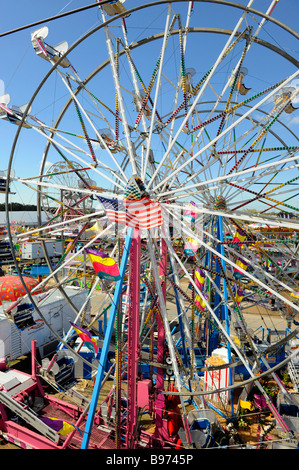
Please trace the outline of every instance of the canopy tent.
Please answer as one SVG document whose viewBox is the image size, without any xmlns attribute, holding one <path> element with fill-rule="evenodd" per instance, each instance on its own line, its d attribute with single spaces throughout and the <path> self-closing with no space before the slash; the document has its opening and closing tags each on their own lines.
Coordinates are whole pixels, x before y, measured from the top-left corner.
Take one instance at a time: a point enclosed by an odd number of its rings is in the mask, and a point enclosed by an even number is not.
<svg viewBox="0 0 299 470">
<path fill-rule="evenodd" d="M 21 281 L 20 277 L 16 275 L 10 276 L 4 276 L 0 277 L 0 305 L 4 301 L 14 301 L 21 297 L 25 296 L 27 292 L 26 291 Z M 38 280 L 32 278 L 28 276 L 26 277 L 22 277 L 29 291 L 38 285 Z M 37 289 L 34 293 L 35 294 L 41 293 L 43 291 L 41 289 Z"/>
</svg>

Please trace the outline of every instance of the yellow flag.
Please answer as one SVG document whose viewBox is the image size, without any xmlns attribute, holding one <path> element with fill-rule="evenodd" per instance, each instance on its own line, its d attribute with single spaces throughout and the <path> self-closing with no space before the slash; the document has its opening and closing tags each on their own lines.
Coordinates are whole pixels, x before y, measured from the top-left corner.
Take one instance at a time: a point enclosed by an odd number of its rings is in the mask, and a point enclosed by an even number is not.
<svg viewBox="0 0 299 470">
<path fill-rule="evenodd" d="M 252 406 L 253 407 L 251 402 L 247 401 L 240 400 L 240 407 L 244 409 L 248 409 L 250 411 L 252 410 Z"/>
</svg>

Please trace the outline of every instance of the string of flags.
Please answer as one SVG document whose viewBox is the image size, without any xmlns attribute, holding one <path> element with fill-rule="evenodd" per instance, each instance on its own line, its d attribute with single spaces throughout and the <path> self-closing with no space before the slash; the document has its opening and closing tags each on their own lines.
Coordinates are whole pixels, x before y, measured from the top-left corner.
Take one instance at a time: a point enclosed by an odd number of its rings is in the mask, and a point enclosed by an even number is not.
<svg viewBox="0 0 299 470">
<path fill-rule="evenodd" d="M 93 352 L 95 357 L 97 356 L 98 352 L 98 347 L 96 339 L 94 338 L 90 332 L 75 324 L 71 322 L 70 323 L 71 325 L 88 349 L 89 349 Z"/>
</svg>

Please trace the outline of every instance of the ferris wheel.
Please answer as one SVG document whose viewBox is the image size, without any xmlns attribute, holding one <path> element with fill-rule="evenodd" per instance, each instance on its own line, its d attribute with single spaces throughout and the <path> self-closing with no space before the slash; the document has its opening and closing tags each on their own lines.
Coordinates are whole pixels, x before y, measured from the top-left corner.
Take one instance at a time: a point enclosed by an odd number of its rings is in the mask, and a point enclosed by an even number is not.
<svg viewBox="0 0 299 470">
<path fill-rule="evenodd" d="M 59 212 L 63 204 L 65 210 L 64 218 L 73 218 L 79 215 L 83 215 L 91 211 L 93 203 L 93 199 L 89 196 L 80 192 L 80 189 L 85 188 L 83 182 L 78 178 L 73 178 L 74 173 L 80 174 L 85 181 L 89 181 L 91 183 L 87 173 L 78 162 L 59 162 L 50 166 L 47 171 L 44 180 L 45 183 L 49 182 L 52 186 L 48 190 L 44 189 L 41 195 L 41 199 L 42 209 L 49 219 Z"/>
<path fill-rule="evenodd" d="M 264 26 L 269 24 L 297 39 L 299 35 L 271 17 L 278 0 L 271 1 L 265 13 L 252 9 L 253 0 L 243 7 L 229 2 L 174 1 L 161 0 L 127 10 L 122 1 L 99 5 L 100 24 L 69 48 L 66 42 L 51 47 L 45 40 L 51 33 L 46 26 L 30 33 L 35 54 L 49 62 L 49 72 L 42 80 L 24 112 L 14 116 L 19 124 L 8 167 L 18 169 L 19 150 L 25 132 L 31 132 L 38 142 L 39 165 L 31 171 L 37 178 L 11 177 L 13 181 L 32 187 L 36 193 L 39 221 L 43 209 L 49 216 L 47 224 L 38 228 L 39 236 L 78 224 L 82 235 L 99 216 L 107 224 L 93 239 L 80 237 L 76 255 L 97 245 L 107 250 L 107 233 L 113 241 L 112 257 L 116 252 L 121 277 L 109 291 L 113 293 L 107 335 L 107 349 L 115 322 L 117 343 L 115 352 L 116 402 L 121 398 L 121 375 L 127 370 L 129 387 L 125 438 L 127 447 L 134 447 L 133 436 L 138 417 L 136 387 L 142 348 L 147 344 L 152 366 L 156 364 L 154 401 L 157 423 L 161 422 L 165 392 L 164 375 L 174 378 L 182 410 L 183 426 L 187 436 L 188 420 L 184 397 L 198 395 L 203 407 L 218 390 L 202 392 L 201 383 L 205 360 L 221 345 L 225 346 L 228 364 L 238 363 L 247 372 L 249 383 L 256 383 L 256 374 L 261 368 L 271 375 L 285 363 L 283 359 L 272 368 L 267 361 L 269 351 L 275 351 L 275 343 L 262 348 L 246 319 L 247 308 L 264 308 L 261 318 L 269 311 L 269 300 L 274 300 L 290 328 L 299 310 L 296 303 L 298 258 L 298 209 L 296 183 L 299 179 L 298 140 L 286 118 L 296 112 L 299 90 L 297 59 L 263 37 Z M 55 75 L 55 86 L 69 94 L 53 125 L 50 117 L 34 115 L 34 104 L 49 97 Z M 104 372 L 100 365 L 96 377 L 94 396 L 87 425 L 91 422 Z M 226 28 L 210 21 L 219 10 L 233 13 Z M 45 286 L 73 260 L 61 261 L 41 283 Z M 226 414 L 233 415 L 233 399 L 226 396 Z M 3 104 L 2 109 L 12 121 L 13 110 Z M 231 371 L 227 390 L 240 387 L 240 383 L 233 384 Z M 102 44 L 100 56 L 91 53 L 95 44 Z M 145 289 L 147 302 L 140 304 L 141 286 Z M 135 25 L 145 28 L 142 37 L 135 35 Z M 203 3 L 210 3 L 203 27 Z M 274 60 L 276 73 L 269 74 L 268 67 Z M 87 297 L 88 302 L 98 282 L 97 277 Z M 155 24 L 148 35 L 147 18 Z M 258 381 L 259 392 L 268 399 L 266 392 Z M 104 344 L 101 363 L 108 356 Z M 89 73 L 85 74 L 83 57 L 87 61 Z M 120 444 L 121 424 L 115 437 Z M 124 284 L 127 288 L 126 302 L 122 296 Z M 57 163 L 45 170 L 54 157 Z M 257 68 L 254 54 L 261 57 Z M 249 390 L 244 384 L 243 398 Z M 164 437 L 157 427 L 158 439 Z M 121 297 L 124 308 L 118 308 Z M 53 176 L 63 174 L 63 180 Z M 83 445 L 88 447 L 88 436 Z"/>
</svg>

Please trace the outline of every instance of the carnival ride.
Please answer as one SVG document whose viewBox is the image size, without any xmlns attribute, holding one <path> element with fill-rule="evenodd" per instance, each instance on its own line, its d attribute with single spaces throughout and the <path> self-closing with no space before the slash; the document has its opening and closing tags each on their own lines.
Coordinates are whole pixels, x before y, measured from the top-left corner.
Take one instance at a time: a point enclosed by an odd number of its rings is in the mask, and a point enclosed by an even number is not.
<svg viewBox="0 0 299 470">
<path fill-rule="evenodd" d="M 41 242 L 50 273 L 38 285 L 59 290 L 76 313 L 75 324 L 88 329 L 84 316 L 85 304 L 77 310 L 63 287 L 88 271 L 91 281 L 85 305 L 93 299 L 99 285 L 104 297 L 94 319 L 108 315 L 94 373 L 93 395 L 86 411 L 86 422 L 81 448 L 88 448 L 101 387 L 113 373 L 114 384 L 101 409 L 106 429 L 116 448 L 123 448 L 228 445 L 213 410 L 226 417 L 231 427 L 243 404 L 248 403 L 253 384 L 257 392 L 256 406 L 262 399 L 288 437 L 293 436 L 259 379 L 270 375 L 285 397 L 292 399 L 276 374 L 295 357 L 297 350 L 285 357 L 284 345 L 299 333 L 295 319 L 299 309 L 296 298 L 298 263 L 298 208 L 296 204 L 298 173 L 298 138 L 283 116 L 295 112 L 298 93 L 298 61 L 281 47 L 264 39 L 263 30 L 268 24 L 298 40 L 298 34 L 272 16 L 278 0 L 270 1 L 266 13 L 254 10 L 252 0 L 245 6 L 220 1 L 209 2 L 205 26 L 200 14 L 203 1 L 161 0 L 127 10 L 121 1 L 98 4 L 101 22 L 70 47 L 64 42 L 54 48 L 44 41 L 50 32 L 46 26 L 31 33 L 31 42 L 37 55 L 47 60 L 50 68 L 24 110 L 8 108 L 8 98 L 0 105 L 7 118 L 18 125 L 9 163 L 8 178 L 11 184 L 22 184 L 36 193 L 39 227 L 18 237 L 18 243 L 28 236 Z M 266 340 L 246 324 L 247 308 L 264 305 L 261 323 L 270 311 L 269 299 L 285 315 L 289 330 Z M 39 165 L 29 178 L 17 176 L 19 152 L 25 131 L 36 135 L 40 158 Z M 55 121 L 31 113 L 40 99 L 48 99 L 54 75 L 56 86 L 70 94 Z M 117 280 L 104 281 L 87 262 L 89 248 L 105 254 L 112 244 L 109 256 L 120 266 Z M 45 240 L 71 230 L 76 231 L 55 267 L 48 256 Z M 64 348 L 73 352 L 70 342 L 77 331 L 71 328 L 60 341 L 57 352 L 44 370 L 44 376 L 50 375 Z M 101 57 L 86 77 L 79 74 L 95 42 L 102 44 Z M 155 27 L 151 34 L 134 40 L 134 24 L 145 25 L 148 13 L 155 16 Z M 231 12 L 229 29 L 209 25 L 217 10 Z M 252 223 L 266 223 L 291 232 L 286 236 L 257 230 Z M 155 432 L 146 432 L 142 427 L 142 417 L 146 412 L 152 420 Z M 91 238 L 87 232 L 97 222 L 104 222 Z M 54 179 L 56 173 L 73 176 L 68 182 Z M 32 294 L 24 285 L 29 300 L 35 309 L 39 309 Z M 46 224 L 41 224 L 41 211 L 46 208 L 49 218 Z M 269 61 L 276 64 L 270 81 L 267 71 Z M 76 271 L 70 269 L 73 260 L 81 255 Z M 273 251 L 284 257 L 284 265 L 274 256 Z M 46 170 L 49 161 L 57 161 L 52 168 Z M 94 211 L 80 205 L 83 199 Z M 256 67 L 255 52 L 262 56 Z M 22 280 L 22 274 L 16 258 L 16 267 Z M 244 379 L 234 380 L 239 372 Z M 112 336 L 116 343 L 111 352 Z M 6 191 L 7 209 L 10 194 Z"/>
<path fill-rule="evenodd" d="M 68 218 L 86 214 L 92 209 L 93 199 L 88 195 L 80 193 L 80 188 L 84 188 L 83 182 L 73 175 L 80 174 L 85 181 L 91 182 L 87 172 L 81 165 L 76 162 L 71 162 L 72 168 L 70 170 L 70 165 L 66 162 L 57 162 L 48 168 L 44 182 L 48 182 L 52 185 L 48 189 L 43 191 L 42 198 L 42 209 L 49 219 L 58 214 L 62 204 L 67 208 L 66 215 Z M 73 190 L 67 189 L 57 189 L 60 188 L 70 188 Z"/>
</svg>

